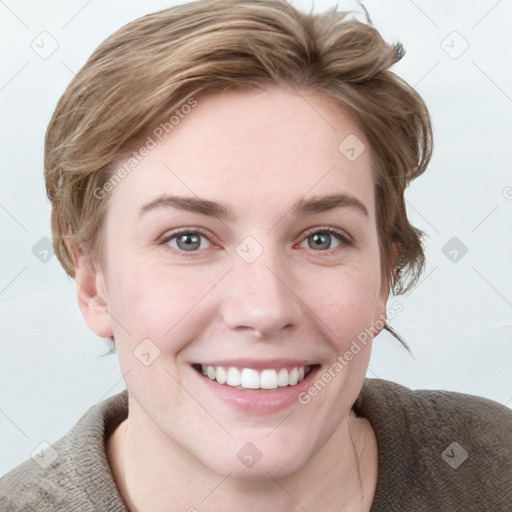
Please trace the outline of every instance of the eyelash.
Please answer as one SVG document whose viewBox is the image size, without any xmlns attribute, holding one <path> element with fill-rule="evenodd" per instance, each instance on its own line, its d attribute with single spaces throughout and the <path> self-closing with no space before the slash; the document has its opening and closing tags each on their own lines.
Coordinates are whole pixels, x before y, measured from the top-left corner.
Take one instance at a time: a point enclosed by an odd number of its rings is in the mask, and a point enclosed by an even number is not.
<svg viewBox="0 0 512 512">
<path fill-rule="evenodd" d="M 354 243 L 351 238 L 342 231 L 335 228 L 324 226 L 326 227 L 316 227 L 308 229 L 301 236 L 301 242 L 313 235 L 319 233 L 333 235 L 338 238 L 340 244 L 334 248 L 325 250 L 315 251 L 312 248 L 313 252 L 325 255 L 332 255 L 344 246 L 347 247 L 352 247 Z M 182 234 L 198 234 L 206 238 L 210 243 L 214 243 L 210 239 L 210 234 L 201 228 L 183 228 L 166 233 L 167 234 L 159 240 L 159 244 L 164 246 L 174 254 L 187 257 L 192 257 L 200 250 L 192 251 L 179 251 L 174 248 L 167 245 L 170 241 Z"/>
</svg>

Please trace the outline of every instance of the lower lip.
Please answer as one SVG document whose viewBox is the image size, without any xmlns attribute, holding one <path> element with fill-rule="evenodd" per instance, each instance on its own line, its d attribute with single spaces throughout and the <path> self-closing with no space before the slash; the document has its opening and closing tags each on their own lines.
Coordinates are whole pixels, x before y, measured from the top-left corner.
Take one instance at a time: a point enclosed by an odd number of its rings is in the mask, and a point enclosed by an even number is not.
<svg viewBox="0 0 512 512">
<path fill-rule="evenodd" d="M 280 387 L 270 390 L 256 390 L 252 389 L 242 390 L 224 384 L 220 384 L 216 381 L 204 376 L 197 371 L 193 370 L 206 387 L 218 398 L 232 407 L 244 412 L 256 415 L 265 415 L 279 412 L 297 403 L 298 403 L 298 396 L 309 388 L 314 377 L 321 367 L 316 365 L 301 382 L 293 386 Z"/>
</svg>

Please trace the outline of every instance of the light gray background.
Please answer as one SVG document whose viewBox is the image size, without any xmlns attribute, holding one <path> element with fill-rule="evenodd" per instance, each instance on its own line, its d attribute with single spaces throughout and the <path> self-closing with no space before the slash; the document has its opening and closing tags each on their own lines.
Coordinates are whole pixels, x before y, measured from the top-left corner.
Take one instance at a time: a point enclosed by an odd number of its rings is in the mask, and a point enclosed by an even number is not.
<svg viewBox="0 0 512 512">
<path fill-rule="evenodd" d="M 428 267 L 420 284 L 409 296 L 389 299 L 399 301 L 404 308 L 391 323 L 412 347 L 414 359 L 386 332 L 376 339 L 368 376 L 389 379 L 413 388 L 444 389 L 480 395 L 512 407 L 512 26 L 512 2 L 506 0 L 460 1 L 367 0 L 365 4 L 385 39 L 402 41 L 408 54 L 394 69 L 421 93 L 431 110 L 435 134 L 435 153 L 428 172 L 410 187 L 407 196 L 410 217 L 415 225 L 428 233 L 427 245 Z M 45 195 L 43 176 L 43 136 L 56 102 L 73 76 L 100 42 L 116 29 L 139 16 L 180 3 L 168 1 L 85 0 L 22 1 L 0 0 L 1 65 L 0 70 L 1 153 L 0 224 L 1 233 L 0 304 L 1 347 L 0 372 L 0 476 L 27 458 L 42 441 L 53 442 L 66 433 L 91 405 L 125 388 L 115 356 L 102 357 L 107 345 L 88 330 L 77 306 L 74 282 L 66 277 L 55 256 L 44 262 L 44 237 L 50 237 L 50 207 Z M 455 236 L 469 249 L 453 263 L 442 249 Z M 315 1 L 316 10 L 322 11 L 333 5 L 332 0 Z M 310 9 L 311 1 L 295 1 L 294 6 Z M 340 1 L 340 9 L 354 8 L 354 3 Z M 59 47 L 48 57 L 53 44 Z"/>
</svg>

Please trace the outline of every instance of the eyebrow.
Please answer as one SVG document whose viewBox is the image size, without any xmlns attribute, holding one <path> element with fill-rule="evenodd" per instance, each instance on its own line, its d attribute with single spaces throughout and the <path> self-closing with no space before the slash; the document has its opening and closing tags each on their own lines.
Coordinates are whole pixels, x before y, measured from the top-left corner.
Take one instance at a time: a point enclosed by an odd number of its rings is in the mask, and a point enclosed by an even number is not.
<svg viewBox="0 0 512 512">
<path fill-rule="evenodd" d="M 201 198 L 166 195 L 162 195 L 142 206 L 139 215 L 141 217 L 150 211 L 162 208 L 173 208 L 228 220 L 235 221 L 236 217 L 228 206 L 224 204 Z M 345 193 L 340 194 L 316 196 L 310 199 L 301 199 L 294 204 L 291 210 L 291 214 L 297 216 L 303 214 L 316 214 L 330 211 L 340 208 L 348 208 L 360 213 L 366 217 L 370 217 L 366 207 L 360 200 L 349 194 Z"/>
</svg>

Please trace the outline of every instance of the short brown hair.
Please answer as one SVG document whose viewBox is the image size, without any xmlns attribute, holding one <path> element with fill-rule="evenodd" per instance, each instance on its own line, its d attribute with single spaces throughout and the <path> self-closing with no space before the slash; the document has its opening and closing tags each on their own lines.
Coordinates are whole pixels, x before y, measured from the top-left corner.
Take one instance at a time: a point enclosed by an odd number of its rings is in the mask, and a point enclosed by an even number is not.
<svg viewBox="0 0 512 512">
<path fill-rule="evenodd" d="M 151 128 L 169 118 L 172 112 L 200 93 L 229 89 L 262 89 L 275 85 L 321 93 L 335 100 L 358 122 L 371 146 L 375 179 L 375 196 L 382 275 L 386 277 L 395 295 L 407 292 L 416 284 L 425 264 L 421 231 L 410 225 L 407 216 L 404 192 L 409 183 L 425 170 L 432 153 L 432 133 L 428 110 L 415 90 L 388 69 L 405 55 L 401 44 L 386 44 L 367 16 L 368 23 L 361 22 L 334 7 L 322 14 L 300 12 L 283 0 L 199 0 L 144 16 L 119 29 L 98 47 L 72 81 L 59 101 L 46 133 L 45 148 L 45 175 L 47 192 L 52 204 L 52 228 L 55 253 L 68 274 L 74 278 L 75 264 L 70 242 L 77 241 L 93 259 L 100 258 L 107 199 L 97 200 L 94 191 L 102 188 L 112 175 L 115 164 L 135 149 Z"/>
</svg>

